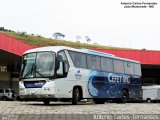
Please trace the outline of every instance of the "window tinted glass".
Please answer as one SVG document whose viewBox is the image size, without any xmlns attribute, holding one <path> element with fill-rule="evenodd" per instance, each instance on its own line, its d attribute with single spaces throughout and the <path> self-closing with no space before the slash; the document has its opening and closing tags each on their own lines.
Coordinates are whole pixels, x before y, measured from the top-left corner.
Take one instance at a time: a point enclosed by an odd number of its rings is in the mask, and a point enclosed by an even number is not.
<svg viewBox="0 0 160 120">
<path fill-rule="evenodd" d="M 84 54 L 82 53 L 69 51 L 69 53 L 73 62 L 75 66 L 75 67 L 86 68 L 87 68 L 86 61 L 86 54 Z"/>
<path fill-rule="evenodd" d="M 114 70 L 114 72 L 120 73 L 124 73 L 124 65 L 123 61 L 119 60 L 113 60 Z"/>
<path fill-rule="evenodd" d="M 64 51 L 60 51 L 59 53 L 58 51 L 58 56 L 61 56 L 63 60 L 67 60 L 66 56 Z"/>
<path fill-rule="evenodd" d="M 89 69 L 100 69 L 100 57 L 91 55 L 87 55 L 87 64 Z"/>
<path fill-rule="evenodd" d="M 107 58 L 101 57 L 101 70 L 111 72 L 113 72 L 113 60 L 109 58 Z"/>
<path fill-rule="evenodd" d="M 41 76 L 47 77 L 45 76 L 50 76 L 54 75 L 54 71 L 55 59 L 54 61 L 55 57 L 55 53 L 54 55 L 52 52 L 44 52 L 40 53 L 37 53 L 36 65 L 36 69 L 37 73 L 36 71 L 36 77 L 43 77 Z"/>
<path fill-rule="evenodd" d="M 126 74 L 134 74 L 134 64 L 130 62 L 125 61 L 124 63 L 125 71 Z"/>
<path fill-rule="evenodd" d="M 141 77 L 141 65 L 140 64 L 136 64 L 135 62 L 134 67 L 135 76 L 136 75 L 140 75 Z"/>
<path fill-rule="evenodd" d="M 22 63 L 21 73 L 20 76 L 22 78 L 31 78 L 44 77 L 46 77 L 44 78 L 49 77 L 54 75 L 55 61 L 55 53 L 49 52 L 40 52 L 36 53 L 29 53 L 25 55 L 24 56 Z"/>
<path fill-rule="evenodd" d="M 10 91 L 9 90 L 5 90 L 5 93 L 9 93 Z"/>
<path fill-rule="evenodd" d="M 26 54 L 23 59 L 21 70 L 21 77 L 29 77 L 33 76 L 33 72 L 29 74 L 28 75 L 29 71 L 31 71 L 33 68 L 35 63 L 36 57 L 36 53 L 29 53 L 31 54 Z"/>
</svg>

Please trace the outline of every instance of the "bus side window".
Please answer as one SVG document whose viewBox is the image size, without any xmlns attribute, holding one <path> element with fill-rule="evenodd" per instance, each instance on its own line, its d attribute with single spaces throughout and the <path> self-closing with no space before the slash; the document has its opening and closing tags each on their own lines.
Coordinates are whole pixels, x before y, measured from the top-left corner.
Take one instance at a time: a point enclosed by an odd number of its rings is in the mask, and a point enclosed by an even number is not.
<svg viewBox="0 0 160 120">
<path fill-rule="evenodd" d="M 114 72 L 119 73 L 124 73 L 124 62 L 121 60 L 119 60 L 115 59 L 114 61 L 113 59 L 114 71 Z"/>
<path fill-rule="evenodd" d="M 101 66 L 100 68 L 100 57 L 98 56 L 91 55 L 87 55 L 87 64 L 89 69 L 96 69 L 100 70 Z"/>
<path fill-rule="evenodd" d="M 137 63 L 135 63 L 134 66 L 134 71 L 135 75 L 140 75 L 141 77 L 141 65 Z"/>
<path fill-rule="evenodd" d="M 125 72 L 127 74 L 132 74 L 133 76 L 134 72 L 134 68 L 133 63 L 126 61 L 124 62 Z"/>
<path fill-rule="evenodd" d="M 113 60 L 110 58 L 101 57 L 101 70 L 104 71 L 109 72 L 113 72 Z"/>
<path fill-rule="evenodd" d="M 69 51 L 69 53 L 73 62 L 74 66 L 76 67 L 83 68 L 87 68 L 86 61 L 86 54 L 81 53 L 77 52 Z"/>
</svg>

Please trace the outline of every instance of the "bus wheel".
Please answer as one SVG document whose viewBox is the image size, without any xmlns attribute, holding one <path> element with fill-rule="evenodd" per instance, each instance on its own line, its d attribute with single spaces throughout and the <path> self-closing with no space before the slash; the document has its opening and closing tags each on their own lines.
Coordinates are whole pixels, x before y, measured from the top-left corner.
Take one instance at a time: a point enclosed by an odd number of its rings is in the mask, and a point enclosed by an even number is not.
<svg viewBox="0 0 160 120">
<path fill-rule="evenodd" d="M 127 103 L 128 99 L 129 95 L 128 97 L 128 92 L 125 90 L 123 90 L 122 93 L 122 100 L 121 98 L 122 103 Z"/>
<path fill-rule="evenodd" d="M 73 91 L 72 103 L 73 105 L 77 105 L 80 97 L 79 90 L 78 88 L 74 88 Z"/>
<path fill-rule="evenodd" d="M 50 99 L 44 99 L 43 101 L 44 105 L 49 105 L 50 101 Z"/>
<path fill-rule="evenodd" d="M 97 104 L 104 104 L 105 103 L 105 99 L 99 99 L 101 98 L 97 99 L 93 99 L 94 103 Z"/>
<path fill-rule="evenodd" d="M 151 103 L 152 102 L 150 98 L 148 98 L 146 99 L 147 103 Z"/>
</svg>

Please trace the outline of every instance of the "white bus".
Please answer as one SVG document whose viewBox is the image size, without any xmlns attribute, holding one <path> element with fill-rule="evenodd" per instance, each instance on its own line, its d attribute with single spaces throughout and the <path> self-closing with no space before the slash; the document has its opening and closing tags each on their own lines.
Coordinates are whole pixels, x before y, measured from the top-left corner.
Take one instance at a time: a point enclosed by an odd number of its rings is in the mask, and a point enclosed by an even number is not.
<svg viewBox="0 0 160 120">
<path fill-rule="evenodd" d="M 68 47 L 62 46 L 52 46 L 46 47 L 37 48 L 26 51 L 23 55 L 22 65 L 21 67 L 19 87 L 19 94 L 21 99 L 28 100 L 34 100 L 41 99 L 45 104 L 49 104 L 51 100 L 54 101 L 72 101 L 72 104 L 78 104 L 79 101 L 85 99 L 93 99 L 96 104 L 103 104 L 107 100 L 118 100 L 122 102 L 126 102 L 130 99 L 136 99 L 142 97 L 141 72 L 141 67 L 140 62 L 122 58 L 117 57 L 111 54 L 108 54 L 87 49 L 76 49 Z"/>
</svg>

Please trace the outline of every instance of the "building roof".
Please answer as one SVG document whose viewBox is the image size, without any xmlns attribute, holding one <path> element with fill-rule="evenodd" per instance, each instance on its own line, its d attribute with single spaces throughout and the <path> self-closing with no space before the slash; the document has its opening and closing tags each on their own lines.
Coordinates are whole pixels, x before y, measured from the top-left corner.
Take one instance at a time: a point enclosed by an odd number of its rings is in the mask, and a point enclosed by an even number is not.
<svg viewBox="0 0 160 120">
<path fill-rule="evenodd" d="M 160 65 L 160 51 L 156 51 L 142 50 L 121 50 L 115 49 L 117 50 L 113 49 L 93 49 L 101 52 L 104 52 L 116 55 L 116 56 L 130 59 L 134 60 L 139 61 L 143 64 L 149 64 L 156 65 Z"/>
<path fill-rule="evenodd" d="M 116 56 L 125 58 L 133 60 L 139 61 L 143 64 L 160 65 L 160 51 L 156 51 L 140 50 L 127 50 L 111 49 L 93 49 L 101 52 L 103 52 L 115 55 Z M 22 55 L 25 51 L 31 49 L 36 47 L 34 46 L 32 46 L 23 42 L 19 40 L 6 35 L 5 33 L 0 32 L 0 50 L 6 51 L 13 54 L 20 56 L 22 56 Z"/>
<path fill-rule="evenodd" d="M 0 32 L 0 50 L 3 50 L 13 54 L 15 54 L 19 56 L 23 56 L 22 55 L 25 51 L 29 49 L 34 48 L 34 46 L 29 45 L 21 41 L 6 35 L 5 33 Z"/>
</svg>

